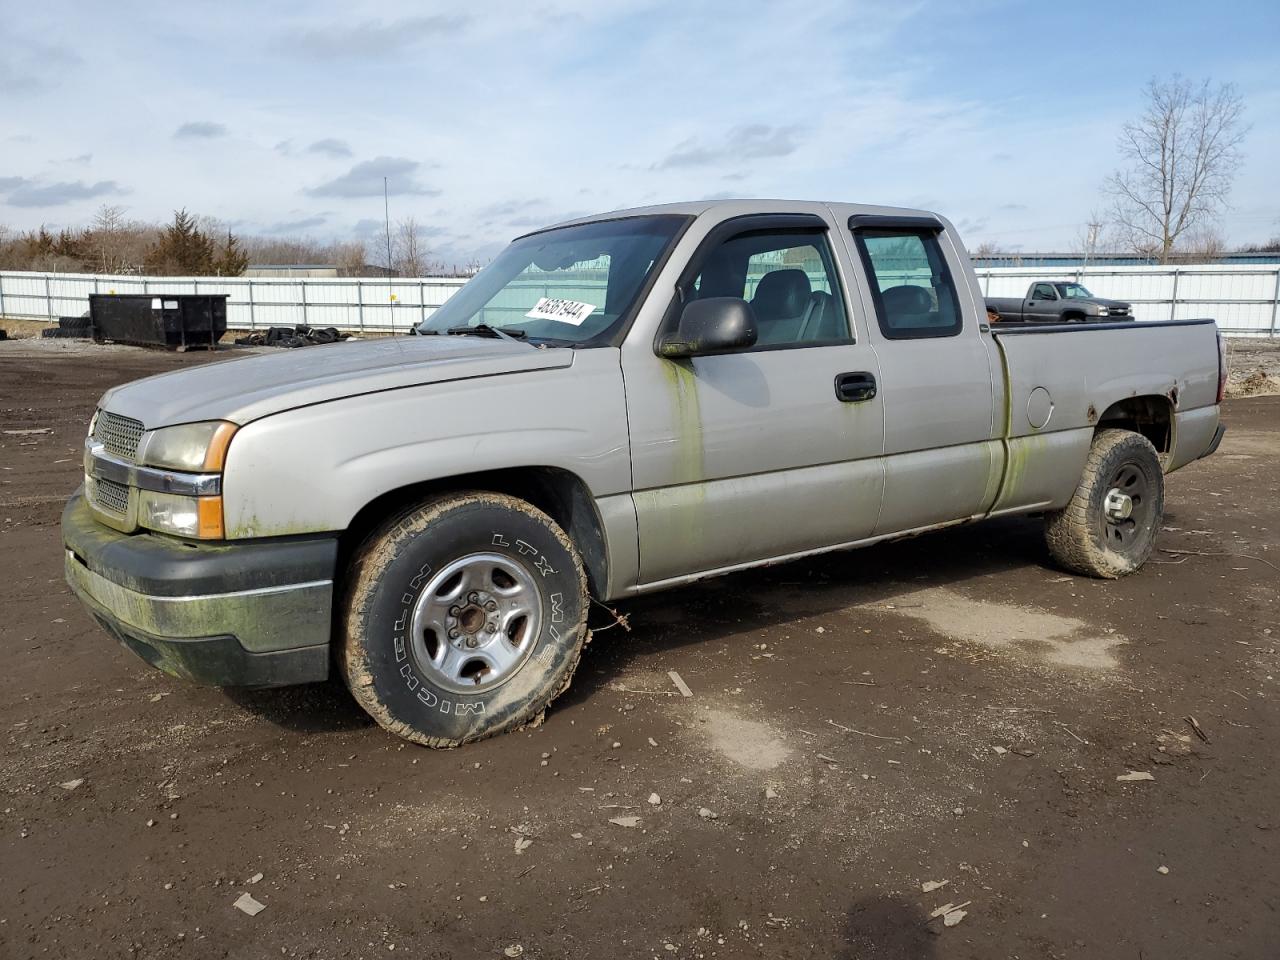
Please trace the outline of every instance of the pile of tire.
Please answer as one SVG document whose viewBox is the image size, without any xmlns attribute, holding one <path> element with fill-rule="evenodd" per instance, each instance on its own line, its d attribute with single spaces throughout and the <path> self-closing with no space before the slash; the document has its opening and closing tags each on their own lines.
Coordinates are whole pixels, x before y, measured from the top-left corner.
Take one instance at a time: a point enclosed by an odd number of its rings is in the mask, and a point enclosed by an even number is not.
<svg viewBox="0 0 1280 960">
<path fill-rule="evenodd" d="M 337 328 L 316 328 L 302 323 L 293 328 L 285 327 L 271 327 L 265 332 L 253 332 L 243 337 L 236 338 L 234 342 L 238 345 L 249 346 L 267 346 L 287 348 L 294 348 L 312 345 L 333 343 L 348 339 L 350 334 L 340 332 Z"/>
<path fill-rule="evenodd" d="M 90 316 L 86 311 L 85 315 L 74 317 L 59 317 L 57 328 L 46 328 L 41 331 L 42 338 L 60 338 L 87 339 L 92 337 L 92 328 Z"/>
</svg>

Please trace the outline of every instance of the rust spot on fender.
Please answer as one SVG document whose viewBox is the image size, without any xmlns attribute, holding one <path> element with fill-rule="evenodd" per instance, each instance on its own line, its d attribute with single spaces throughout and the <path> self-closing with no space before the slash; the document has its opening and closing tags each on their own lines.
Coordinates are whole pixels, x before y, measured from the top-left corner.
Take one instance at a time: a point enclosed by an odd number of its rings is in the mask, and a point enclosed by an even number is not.
<svg viewBox="0 0 1280 960">
<path fill-rule="evenodd" d="M 1098 419 L 1098 414 L 1094 405 L 1090 404 L 1087 409 L 1086 418 L 1089 423 L 1096 423 Z"/>
</svg>

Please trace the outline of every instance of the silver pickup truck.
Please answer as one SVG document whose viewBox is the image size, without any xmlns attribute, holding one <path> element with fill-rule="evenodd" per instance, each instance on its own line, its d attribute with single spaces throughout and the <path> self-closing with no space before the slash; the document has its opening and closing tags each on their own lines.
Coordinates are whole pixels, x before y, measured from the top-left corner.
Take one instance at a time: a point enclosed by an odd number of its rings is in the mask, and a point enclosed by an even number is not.
<svg viewBox="0 0 1280 960">
<path fill-rule="evenodd" d="M 85 485 L 69 502 L 62 521 L 67 581 L 106 630 L 162 671 L 211 684 L 264 686 L 324 680 L 335 664 L 359 703 L 388 730 L 423 744 L 449 747 L 533 722 L 568 684 L 587 638 L 588 599 L 614 600 L 735 570 L 1008 514 L 1043 514 L 1049 553 L 1070 571 L 1117 578 L 1143 565 L 1161 523 L 1164 475 L 1216 449 L 1225 370 L 1213 321 L 988 327 L 981 293 L 961 242 L 947 220 L 919 211 L 819 202 L 730 201 L 675 204 L 586 218 L 520 237 L 408 337 L 353 342 L 200 366 L 118 387 L 103 395 L 85 444 Z"/>
</svg>

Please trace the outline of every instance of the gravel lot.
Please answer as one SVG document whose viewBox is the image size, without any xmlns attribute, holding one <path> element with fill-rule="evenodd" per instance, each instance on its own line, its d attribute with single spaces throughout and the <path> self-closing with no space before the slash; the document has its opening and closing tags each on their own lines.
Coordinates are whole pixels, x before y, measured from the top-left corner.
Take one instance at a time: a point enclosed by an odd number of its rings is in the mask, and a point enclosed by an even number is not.
<svg viewBox="0 0 1280 960">
<path fill-rule="evenodd" d="M 117 647 L 82 612 L 62 582 L 58 513 L 78 480 L 81 439 L 96 398 L 109 385 L 210 358 L 20 340 L 0 347 L 0 697 L 0 957 L 556 957 L 1139 958 L 1274 957 L 1280 935 L 1277 599 L 1280 571 L 1280 396 L 1229 400 L 1220 453 L 1169 478 L 1167 528 L 1143 573 L 1113 584 L 1070 577 L 1049 565 L 1036 519 L 1012 519 L 735 576 L 623 605 L 631 627 L 597 633 L 573 685 L 540 728 L 441 753 L 400 744 L 368 721 L 336 683 L 264 692 L 218 691 L 168 679 Z M 929 914 L 949 902 L 966 914 L 950 927 Z M 245 892 L 266 906 L 253 918 L 231 906 Z M 677 670 L 694 694 L 682 698 L 667 675 Z"/>
</svg>

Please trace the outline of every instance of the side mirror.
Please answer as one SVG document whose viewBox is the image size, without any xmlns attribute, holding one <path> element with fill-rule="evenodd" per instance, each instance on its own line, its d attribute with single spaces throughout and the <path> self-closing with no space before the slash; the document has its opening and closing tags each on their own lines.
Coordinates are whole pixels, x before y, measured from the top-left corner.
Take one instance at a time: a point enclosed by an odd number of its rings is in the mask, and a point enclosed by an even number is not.
<svg viewBox="0 0 1280 960">
<path fill-rule="evenodd" d="M 694 300 L 685 305 L 680 315 L 676 330 L 664 334 L 658 342 L 656 352 L 661 357 L 675 359 L 735 352 L 755 346 L 758 336 L 757 322 L 751 305 L 743 299 L 730 297 L 719 297 Z"/>
</svg>

